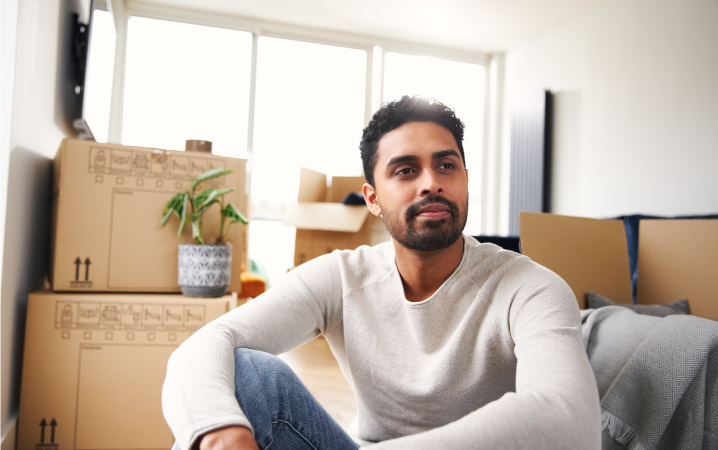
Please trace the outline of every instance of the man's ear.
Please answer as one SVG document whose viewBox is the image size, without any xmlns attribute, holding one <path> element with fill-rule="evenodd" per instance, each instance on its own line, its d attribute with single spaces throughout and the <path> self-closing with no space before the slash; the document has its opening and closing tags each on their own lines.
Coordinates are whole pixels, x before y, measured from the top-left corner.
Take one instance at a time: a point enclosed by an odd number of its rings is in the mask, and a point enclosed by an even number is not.
<svg viewBox="0 0 718 450">
<path fill-rule="evenodd" d="M 365 201 L 370 212 L 377 217 L 381 217 L 382 214 L 381 207 L 379 204 L 375 188 L 368 183 L 364 183 L 362 187 L 362 191 Z"/>
</svg>

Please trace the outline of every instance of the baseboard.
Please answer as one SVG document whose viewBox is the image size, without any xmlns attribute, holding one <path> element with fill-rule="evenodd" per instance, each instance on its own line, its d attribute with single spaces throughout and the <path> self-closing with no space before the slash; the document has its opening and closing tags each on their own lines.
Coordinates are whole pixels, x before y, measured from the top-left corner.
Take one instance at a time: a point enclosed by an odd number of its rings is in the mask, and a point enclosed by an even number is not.
<svg viewBox="0 0 718 450">
<path fill-rule="evenodd" d="M 16 432 L 17 418 L 11 419 L 11 424 L 7 432 L 2 437 L 2 442 L 0 448 L 0 450 L 16 450 Z"/>
</svg>

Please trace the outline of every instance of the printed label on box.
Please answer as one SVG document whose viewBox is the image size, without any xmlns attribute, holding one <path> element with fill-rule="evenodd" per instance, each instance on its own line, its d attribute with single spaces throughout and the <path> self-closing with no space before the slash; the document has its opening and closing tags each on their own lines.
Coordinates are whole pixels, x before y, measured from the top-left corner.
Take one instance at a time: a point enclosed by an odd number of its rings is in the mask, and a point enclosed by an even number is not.
<svg viewBox="0 0 718 450">
<path fill-rule="evenodd" d="M 105 173 L 166 178 L 190 179 L 211 169 L 221 167 L 226 167 L 226 161 L 206 158 L 171 155 L 158 149 L 150 155 L 146 150 L 136 151 L 125 149 L 92 146 L 90 150 L 89 173 Z"/>
<path fill-rule="evenodd" d="M 92 329 L 105 330 L 109 329 L 128 330 L 141 330 L 150 329 L 155 330 L 194 331 L 203 325 L 205 321 L 205 310 L 203 305 L 152 304 L 93 302 L 59 301 L 56 307 L 55 329 Z"/>
<path fill-rule="evenodd" d="M 55 442 L 56 429 L 58 424 L 54 417 L 49 422 L 44 416 L 39 425 L 40 428 L 39 433 L 39 441 L 35 445 L 35 450 L 56 450 L 60 447 Z"/>
</svg>

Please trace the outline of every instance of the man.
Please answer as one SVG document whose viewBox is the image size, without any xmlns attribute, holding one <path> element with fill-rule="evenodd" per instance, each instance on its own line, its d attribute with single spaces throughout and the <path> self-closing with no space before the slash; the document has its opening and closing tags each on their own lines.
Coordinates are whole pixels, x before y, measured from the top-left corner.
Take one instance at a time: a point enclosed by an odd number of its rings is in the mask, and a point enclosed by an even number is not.
<svg viewBox="0 0 718 450">
<path fill-rule="evenodd" d="M 381 107 L 364 131 L 360 146 L 366 180 L 362 190 L 370 212 L 383 218 L 392 242 L 321 256 L 291 271 L 284 280 L 258 298 L 212 322 L 185 341 L 170 359 L 163 395 L 163 410 L 180 448 L 265 449 L 355 449 L 359 446 L 328 416 L 285 365 L 272 355 L 283 352 L 323 334 L 357 398 L 357 418 L 350 431 L 357 441 L 377 449 L 598 449 L 600 445 L 600 414 L 596 384 L 583 347 L 577 303 L 569 287 L 553 273 L 522 256 L 461 234 L 467 218 L 468 177 L 464 162 L 463 125 L 450 109 L 438 102 L 406 97 Z"/>
</svg>

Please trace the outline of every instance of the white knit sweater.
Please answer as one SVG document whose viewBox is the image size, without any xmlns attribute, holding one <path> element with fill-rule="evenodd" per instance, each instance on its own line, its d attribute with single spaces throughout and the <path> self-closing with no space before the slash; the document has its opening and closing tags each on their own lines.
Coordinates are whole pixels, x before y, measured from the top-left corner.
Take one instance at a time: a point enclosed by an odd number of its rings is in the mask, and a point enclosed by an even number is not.
<svg viewBox="0 0 718 450">
<path fill-rule="evenodd" d="M 277 354 L 291 349 L 323 334 L 356 396 L 358 411 L 352 434 L 364 441 L 379 442 L 366 447 L 378 449 L 534 449 L 571 449 L 592 450 L 600 448 L 600 408 L 595 380 L 582 343 L 578 307 L 570 288 L 555 274 L 524 257 L 491 244 L 480 244 L 465 234 L 464 256 L 458 268 L 429 299 L 413 303 L 406 300 L 391 243 L 324 255 L 291 271 L 284 280 L 261 296 L 219 318 L 195 333 L 176 350 L 169 361 L 162 399 L 165 416 L 181 448 L 186 450 L 203 432 L 233 424 L 251 427 L 234 396 L 234 348 L 250 348 Z"/>
</svg>

